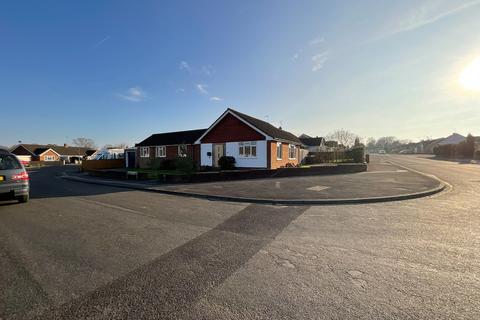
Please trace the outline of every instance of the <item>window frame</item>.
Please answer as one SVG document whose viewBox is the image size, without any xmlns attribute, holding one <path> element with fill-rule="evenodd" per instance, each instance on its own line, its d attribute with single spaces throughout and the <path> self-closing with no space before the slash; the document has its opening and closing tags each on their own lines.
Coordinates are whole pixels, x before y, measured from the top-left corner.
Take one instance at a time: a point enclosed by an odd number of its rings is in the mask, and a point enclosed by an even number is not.
<svg viewBox="0 0 480 320">
<path fill-rule="evenodd" d="M 177 152 L 177 153 L 179 157 L 184 157 L 182 158 L 188 157 L 188 146 L 184 144 L 180 144 L 182 145 L 178 145 Z M 181 151 L 182 146 L 183 147 L 185 147 L 185 152 L 184 155 Z"/>
<path fill-rule="evenodd" d="M 55 157 L 51 155 L 45 155 L 44 157 L 44 161 L 55 161 Z"/>
<path fill-rule="evenodd" d="M 240 158 L 250 159 L 254 159 L 257 158 L 257 150 L 258 152 L 257 146 L 257 142 L 255 141 L 241 141 L 243 142 L 238 142 L 238 154 Z"/>
<path fill-rule="evenodd" d="M 159 158 L 165 158 L 166 156 L 166 146 L 162 145 L 163 146 L 156 146 L 156 157 Z M 159 151 L 162 150 L 163 150 L 163 155 L 162 152 Z"/>
<path fill-rule="evenodd" d="M 143 158 L 149 158 L 150 156 L 150 147 L 140 147 L 140 157 Z"/>
<path fill-rule="evenodd" d="M 289 160 L 296 160 L 297 158 L 297 149 L 296 145 L 292 144 L 289 144 L 288 150 L 289 154 L 288 153 Z M 291 153 L 293 149 L 294 157 L 291 157 Z"/>
<path fill-rule="evenodd" d="M 276 143 L 277 147 L 276 153 L 277 159 L 278 160 L 283 160 L 283 144 L 282 142 L 278 142 Z M 280 158 L 279 155 L 279 150 L 280 152 Z"/>
</svg>

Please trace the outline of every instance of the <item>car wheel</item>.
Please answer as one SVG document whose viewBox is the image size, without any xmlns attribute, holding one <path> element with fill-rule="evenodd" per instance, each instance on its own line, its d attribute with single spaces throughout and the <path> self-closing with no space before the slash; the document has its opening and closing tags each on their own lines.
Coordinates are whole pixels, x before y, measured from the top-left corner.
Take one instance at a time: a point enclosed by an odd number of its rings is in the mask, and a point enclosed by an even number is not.
<svg viewBox="0 0 480 320">
<path fill-rule="evenodd" d="M 18 200 L 20 203 L 25 203 L 29 201 L 29 195 L 22 195 L 24 196 L 20 196 L 19 195 Z"/>
</svg>

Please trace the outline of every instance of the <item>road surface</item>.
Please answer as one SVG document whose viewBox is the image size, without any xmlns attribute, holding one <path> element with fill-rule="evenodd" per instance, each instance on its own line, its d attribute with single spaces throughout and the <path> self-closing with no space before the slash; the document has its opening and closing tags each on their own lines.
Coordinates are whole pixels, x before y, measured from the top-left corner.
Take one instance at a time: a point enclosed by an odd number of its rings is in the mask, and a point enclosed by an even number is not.
<svg viewBox="0 0 480 320">
<path fill-rule="evenodd" d="M 408 167 L 437 176 L 452 185 L 451 189 L 431 197 L 407 201 L 361 205 L 294 207 L 252 205 L 193 199 L 66 181 L 60 177 L 64 170 L 75 170 L 71 167 L 41 169 L 31 174 L 32 201 L 24 205 L 0 203 L 0 319 L 307 319 L 480 319 L 480 165 L 431 160 L 410 156 L 384 156 Z"/>
</svg>

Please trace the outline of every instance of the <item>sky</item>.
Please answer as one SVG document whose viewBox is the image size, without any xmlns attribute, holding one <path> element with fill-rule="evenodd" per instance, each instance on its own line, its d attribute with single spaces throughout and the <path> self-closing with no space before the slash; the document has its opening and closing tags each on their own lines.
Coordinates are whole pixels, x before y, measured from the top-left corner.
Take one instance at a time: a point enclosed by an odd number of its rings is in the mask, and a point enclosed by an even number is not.
<svg viewBox="0 0 480 320">
<path fill-rule="evenodd" d="M 298 135 L 324 136 L 337 129 L 344 128 L 362 137 L 394 136 L 414 140 L 447 136 L 453 132 L 480 135 L 480 90 L 467 90 L 458 80 L 465 67 L 480 56 L 480 0 L 344 1 L 212 1 L 19 1 L 0 2 L 0 145 L 12 145 L 18 143 L 70 143 L 76 137 L 89 137 L 99 145 L 125 143 L 132 145 L 155 133 L 208 127 L 228 107 L 270 122 Z"/>
</svg>

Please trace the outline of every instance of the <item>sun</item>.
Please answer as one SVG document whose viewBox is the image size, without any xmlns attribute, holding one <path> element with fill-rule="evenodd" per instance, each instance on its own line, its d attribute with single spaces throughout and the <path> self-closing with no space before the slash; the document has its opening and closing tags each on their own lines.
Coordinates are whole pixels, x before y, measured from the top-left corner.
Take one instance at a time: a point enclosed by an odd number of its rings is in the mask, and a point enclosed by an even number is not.
<svg viewBox="0 0 480 320">
<path fill-rule="evenodd" d="M 461 73 L 459 78 L 459 82 L 462 87 L 466 90 L 473 91 L 480 91 L 480 57 L 479 57 L 473 61 L 466 66 Z"/>
</svg>

